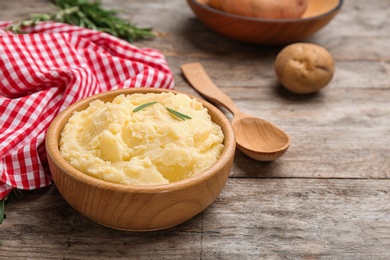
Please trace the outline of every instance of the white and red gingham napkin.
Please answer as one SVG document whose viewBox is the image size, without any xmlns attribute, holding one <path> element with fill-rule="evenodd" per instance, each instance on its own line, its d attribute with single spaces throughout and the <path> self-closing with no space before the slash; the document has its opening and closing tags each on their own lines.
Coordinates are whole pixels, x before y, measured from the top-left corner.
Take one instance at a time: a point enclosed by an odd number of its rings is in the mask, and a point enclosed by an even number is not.
<svg viewBox="0 0 390 260">
<path fill-rule="evenodd" d="M 113 89 L 136 87 L 173 88 L 174 84 L 172 75 L 164 56 L 157 50 L 146 48 L 138 48 L 127 42 L 105 33 L 60 23 L 46 22 L 41 23 L 31 29 L 28 34 L 15 34 L 3 30 L 11 23 L 7 22 L 0 22 L 0 159 L 0 199 L 4 198 L 13 188 L 28 190 L 39 188 L 51 184 L 51 178 L 48 169 L 44 144 L 46 130 L 54 117 L 71 104 L 85 97 L 101 92 Z"/>
</svg>

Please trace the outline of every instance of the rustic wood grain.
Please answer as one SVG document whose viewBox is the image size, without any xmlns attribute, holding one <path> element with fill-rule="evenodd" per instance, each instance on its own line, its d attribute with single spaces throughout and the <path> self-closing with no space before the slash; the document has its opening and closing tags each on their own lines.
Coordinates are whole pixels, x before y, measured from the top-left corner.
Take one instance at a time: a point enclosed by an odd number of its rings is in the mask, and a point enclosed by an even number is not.
<svg viewBox="0 0 390 260">
<path fill-rule="evenodd" d="M 388 259 L 390 242 L 390 209 L 388 203 L 390 196 L 389 190 L 390 180 L 342 180 L 294 179 L 248 179 L 232 178 L 216 201 L 207 209 L 192 219 L 176 227 L 158 232 L 137 233 L 118 231 L 100 226 L 85 218 L 72 209 L 61 197 L 55 187 L 27 193 L 22 201 L 15 202 L 9 207 L 7 220 L 1 226 L 0 233 L 1 243 L 0 258 L 11 256 L 15 259 L 26 258 L 35 259 L 86 259 L 90 257 L 97 259 L 115 258 L 122 259 L 252 259 Z"/>
<path fill-rule="evenodd" d="M 307 40 L 327 48 L 334 56 L 336 67 L 335 75 L 328 87 L 313 95 L 294 95 L 279 85 L 273 70 L 274 59 L 283 46 L 262 46 L 239 43 L 216 35 L 198 21 L 184 0 L 103 0 L 103 6 L 121 11 L 121 17 L 130 19 L 140 26 L 152 27 L 159 33 L 156 39 L 136 42 L 136 46 L 155 48 L 163 52 L 175 77 L 176 90 L 198 95 L 182 77 L 179 67 L 184 63 L 201 62 L 214 82 L 229 96 L 241 110 L 275 123 L 290 134 L 292 142 L 288 152 L 281 158 L 273 162 L 257 162 L 237 151 L 228 184 L 213 204 L 199 215 L 179 226 L 158 232 L 142 233 L 122 232 L 99 226 L 77 213 L 63 200 L 54 186 L 25 193 L 24 198 L 7 206 L 7 219 L 0 226 L 0 259 L 109 259 L 361 259 L 390 260 L 390 104 L 390 18 L 389 0 L 346 0 L 341 11 L 331 23 Z M 49 0 L 15 0 L 0 2 L 0 20 L 17 20 L 34 13 L 50 11 Z"/>
</svg>

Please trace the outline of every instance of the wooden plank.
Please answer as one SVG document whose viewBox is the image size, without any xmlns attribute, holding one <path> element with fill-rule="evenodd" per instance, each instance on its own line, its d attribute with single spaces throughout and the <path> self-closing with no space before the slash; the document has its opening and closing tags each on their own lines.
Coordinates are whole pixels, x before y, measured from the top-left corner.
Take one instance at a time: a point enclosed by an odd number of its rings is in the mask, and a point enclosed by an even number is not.
<svg viewBox="0 0 390 260">
<path fill-rule="evenodd" d="M 283 157 L 271 163 L 256 162 L 237 151 L 234 165 L 233 176 L 240 177 L 250 176 L 265 177 L 292 177 L 345 178 L 390 178 L 390 137 L 389 133 L 390 129 L 388 117 L 390 110 L 388 103 L 390 99 L 390 92 L 377 89 L 354 90 L 329 88 L 318 94 L 310 97 L 293 96 L 285 94 L 275 95 L 275 91 L 269 88 L 231 87 L 223 89 L 243 111 L 273 122 L 290 134 L 292 141 L 291 147 Z M 197 94 L 187 87 L 176 88 L 189 94 Z"/>
<path fill-rule="evenodd" d="M 70 258 L 85 259 L 92 256 L 94 259 L 113 258 L 119 259 L 132 258 L 154 259 L 157 255 L 164 259 L 239 259 L 261 259 L 388 259 L 390 255 L 390 209 L 388 203 L 390 199 L 390 180 L 327 180 L 305 179 L 249 179 L 231 178 L 223 191 L 213 204 L 202 213 L 185 223 L 167 230 L 145 233 L 123 232 L 99 226 L 80 215 L 69 206 L 61 197 L 55 187 L 26 193 L 23 199 L 12 204 L 7 209 L 7 218 L 0 228 L 1 251 L 0 258 Z"/>
<path fill-rule="evenodd" d="M 47 0 L 33 0 L 35 1 L 27 0 L 19 0 L 15 1 L 0 1 L 0 21 L 13 21 L 22 19 L 29 18 L 31 14 L 36 13 L 44 13 L 52 11 L 52 8 L 50 4 L 51 1 Z"/>
</svg>

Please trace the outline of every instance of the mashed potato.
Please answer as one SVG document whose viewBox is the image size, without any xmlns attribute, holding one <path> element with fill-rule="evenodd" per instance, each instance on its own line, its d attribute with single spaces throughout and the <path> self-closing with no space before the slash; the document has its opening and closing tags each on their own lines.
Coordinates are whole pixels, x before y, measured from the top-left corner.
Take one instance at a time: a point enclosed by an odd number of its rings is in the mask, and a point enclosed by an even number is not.
<svg viewBox="0 0 390 260">
<path fill-rule="evenodd" d="M 99 100 L 91 102 L 87 109 L 73 114 L 65 126 L 60 139 L 60 151 L 62 155 L 72 166 L 85 173 L 97 178 L 110 182 L 134 185 L 148 185 L 163 184 L 185 179 L 193 176 L 201 172 L 213 164 L 222 153 L 224 136 L 220 127 L 212 121 L 207 109 L 198 101 L 183 94 L 164 93 L 157 93 L 122 95 L 118 96 L 111 102 L 105 103 Z M 189 116 L 191 119 L 182 119 L 169 112 L 167 107 Z M 157 102 L 138 111 L 132 111 L 137 107 L 150 102 Z"/>
</svg>

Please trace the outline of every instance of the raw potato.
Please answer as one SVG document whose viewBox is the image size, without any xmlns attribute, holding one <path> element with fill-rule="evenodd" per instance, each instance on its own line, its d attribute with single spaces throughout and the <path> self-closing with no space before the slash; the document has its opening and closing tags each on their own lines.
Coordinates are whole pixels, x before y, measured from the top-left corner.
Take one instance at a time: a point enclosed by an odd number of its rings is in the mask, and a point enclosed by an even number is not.
<svg viewBox="0 0 390 260">
<path fill-rule="evenodd" d="M 334 72 L 334 60 L 330 53 L 324 48 L 318 45 L 309 43 L 296 43 L 287 46 L 277 55 L 274 68 L 277 76 L 282 85 L 289 90 L 295 93 L 304 94 L 313 93 L 326 86 L 332 79 Z"/>
<path fill-rule="evenodd" d="M 259 18 L 278 19 L 287 19 L 298 18 L 302 16 L 305 11 L 307 7 L 307 0 L 239 0 L 209 0 L 209 5 L 215 8 L 229 13 L 246 16 Z"/>
</svg>

